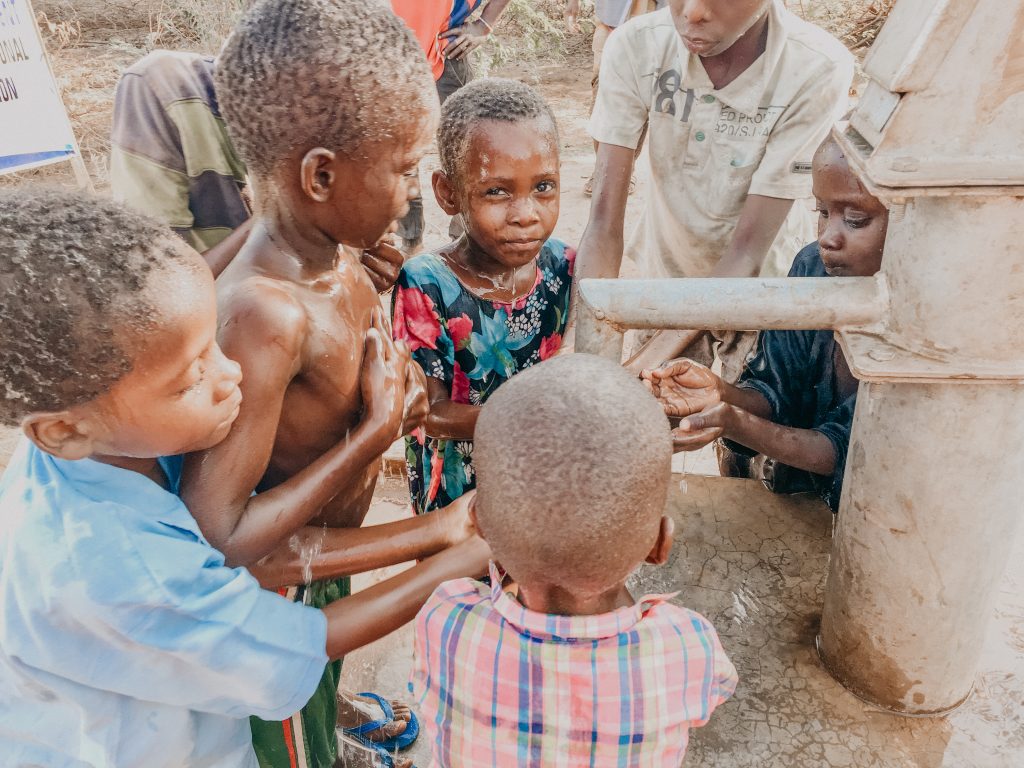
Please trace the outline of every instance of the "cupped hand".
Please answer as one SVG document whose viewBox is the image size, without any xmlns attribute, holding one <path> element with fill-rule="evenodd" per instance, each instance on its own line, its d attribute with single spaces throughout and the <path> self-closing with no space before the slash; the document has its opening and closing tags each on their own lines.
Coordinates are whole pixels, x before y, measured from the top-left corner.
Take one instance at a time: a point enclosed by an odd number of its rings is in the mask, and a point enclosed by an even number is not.
<svg viewBox="0 0 1024 768">
<path fill-rule="evenodd" d="M 392 440 L 398 437 L 405 409 L 405 385 L 410 358 L 408 347 L 402 342 L 393 342 L 383 319 L 383 312 L 378 308 L 374 308 L 371 326 L 367 332 L 364 347 L 364 356 L 360 380 L 364 409 L 364 419 L 387 435 Z"/>
<path fill-rule="evenodd" d="M 704 411 L 722 402 L 722 380 L 707 367 L 688 359 L 684 358 L 667 362 L 657 368 L 642 371 L 641 378 L 649 389 L 662 405 L 667 416 L 679 418 Z"/>
<path fill-rule="evenodd" d="M 397 280 L 401 269 L 404 263 L 404 255 L 395 244 L 392 236 L 385 236 L 373 246 L 361 252 L 361 262 L 375 289 L 379 293 L 383 293 L 389 290 Z"/>
<path fill-rule="evenodd" d="M 488 26 L 478 19 L 472 21 L 441 33 L 438 38 L 448 40 L 441 52 L 446 59 L 458 60 L 462 59 L 485 42 L 490 33 Z"/>
<path fill-rule="evenodd" d="M 699 412 L 690 414 L 683 418 L 678 427 L 672 431 L 673 445 L 675 451 L 693 451 L 702 448 L 725 434 L 732 411 L 732 406 L 724 402 L 719 402 Z"/>
</svg>

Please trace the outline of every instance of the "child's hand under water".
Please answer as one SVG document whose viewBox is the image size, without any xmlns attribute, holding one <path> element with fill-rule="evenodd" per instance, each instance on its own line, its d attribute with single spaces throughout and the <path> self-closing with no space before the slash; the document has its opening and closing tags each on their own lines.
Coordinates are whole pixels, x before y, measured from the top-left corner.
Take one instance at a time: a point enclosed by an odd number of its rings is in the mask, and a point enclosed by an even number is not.
<svg viewBox="0 0 1024 768">
<path fill-rule="evenodd" d="M 668 417 L 683 419 L 672 433 L 675 450 L 695 451 L 722 436 L 731 408 L 723 399 L 723 381 L 707 367 L 688 359 L 679 359 L 668 362 L 653 370 L 644 370 L 641 375 L 645 385 L 661 403 Z"/>
<path fill-rule="evenodd" d="M 682 418 L 700 412 L 722 401 L 722 380 L 707 367 L 688 359 L 684 358 L 667 362 L 655 369 L 643 370 L 641 377 L 647 387 L 662 404 L 668 417 Z"/>
</svg>

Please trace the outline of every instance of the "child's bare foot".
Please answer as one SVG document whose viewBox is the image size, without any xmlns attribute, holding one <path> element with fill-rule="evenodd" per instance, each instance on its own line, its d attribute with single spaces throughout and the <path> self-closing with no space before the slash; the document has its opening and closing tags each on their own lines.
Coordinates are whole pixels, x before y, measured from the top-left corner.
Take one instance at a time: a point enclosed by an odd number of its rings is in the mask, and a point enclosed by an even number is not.
<svg viewBox="0 0 1024 768">
<path fill-rule="evenodd" d="M 338 711 L 337 726 L 349 729 L 358 727 L 366 723 L 386 719 L 385 714 L 379 704 L 371 699 L 346 690 L 338 695 Z M 389 741 L 404 733 L 411 718 L 411 709 L 401 701 L 391 700 L 390 704 L 394 712 L 393 719 L 380 728 L 361 734 L 369 740 L 378 743 Z"/>
</svg>

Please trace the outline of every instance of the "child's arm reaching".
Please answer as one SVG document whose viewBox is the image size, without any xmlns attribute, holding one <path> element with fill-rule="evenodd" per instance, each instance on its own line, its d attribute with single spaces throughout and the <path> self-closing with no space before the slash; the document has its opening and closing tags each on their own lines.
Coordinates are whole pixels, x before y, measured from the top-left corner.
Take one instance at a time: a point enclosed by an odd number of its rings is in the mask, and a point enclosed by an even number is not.
<svg viewBox="0 0 1024 768">
<path fill-rule="evenodd" d="M 433 592 L 442 582 L 472 574 L 481 575 L 486 571 L 490 556 L 490 549 L 482 538 L 476 536 L 431 558 L 392 578 L 333 603 L 323 610 L 328 619 L 327 642 L 327 655 L 332 658 L 339 658 L 354 650 L 386 635 L 412 620 Z"/>
<path fill-rule="evenodd" d="M 725 382 L 703 365 L 684 359 L 668 363 L 658 369 L 644 372 L 643 377 L 665 408 L 667 416 L 683 417 L 678 428 L 672 432 L 676 450 L 692 451 L 701 448 L 719 437 L 724 437 L 790 466 L 821 475 L 833 475 L 836 465 L 836 453 L 832 441 L 819 431 L 785 426 L 770 421 L 771 407 L 764 395 L 754 390 L 734 386 Z"/>
<path fill-rule="evenodd" d="M 472 440 L 474 433 L 477 419 L 481 410 L 480 406 L 454 402 L 450 397 L 447 384 L 430 376 L 427 380 L 427 388 L 430 407 L 424 425 L 427 436 L 443 439 Z"/>
<path fill-rule="evenodd" d="M 350 435 L 292 478 L 269 491 L 252 496 L 269 463 L 287 387 L 299 369 L 306 319 L 305 314 L 292 298 L 276 290 L 253 291 L 236 303 L 221 330 L 220 342 L 225 354 L 240 364 L 243 371 L 241 410 L 227 438 L 214 448 L 187 456 L 182 483 L 182 497 L 210 543 L 224 554 L 229 565 L 248 565 L 267 555 L 321 511 L 324 506 L 357 479 L 364 468 L 379 457 L 398 434 L 402 418 L 409 353 L 404 345 L 393 345 L 379 313 L 375 313 L 372 327 L 367 333 L 361 381 L 365 415 Z"/>
<path fill-rule="evenodd" d="M 265 589 L 275 589 L 312 580 L 331 579 L 432 556 L 476 535 L 468 510 L 475 491 L 471 491 L 447 506 L 429 514 L 385 524 L 358 528 L 304 527 L 270 555 L 247 568 Z"/>
</svg>

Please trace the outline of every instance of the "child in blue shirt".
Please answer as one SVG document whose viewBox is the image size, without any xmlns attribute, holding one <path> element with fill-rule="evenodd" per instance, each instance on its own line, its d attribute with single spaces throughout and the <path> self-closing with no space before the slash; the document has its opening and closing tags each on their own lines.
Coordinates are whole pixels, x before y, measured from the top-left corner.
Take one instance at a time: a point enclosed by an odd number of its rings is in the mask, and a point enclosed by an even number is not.
<svg viewBox="0 0 1024 768">
<path fill-rule="evenodd" d="M 747 363 L 736 385 L 729 385 L 704 366 L 683 358 L 642 374 L 670 416 L 683 417 L 674 434 L 676 450 L 695 450 L 718 438 L 724 438 L 737 452 L 767 456 L 763 480 L 776 492 L 817 491 L 835 513 L 838 509 L 858 387 L 831 330 L 774 331 L 760 333 L 756 356 Z M 794 277 L 871 276 L 880 269 L 888 221 L 888 208 L 865 189 L 849 166 L 840 146 L 830 137 L 818 149 L 812 162 L 812 182 L 818 216 L 818 240 L 799 251 L 788 275 Z"/>
<path fill-rule="evenodd" d="M 0 746 L 5 765 L 86 766 L 255 766 L 248 716 L 283 719 L 301 707 L 317 687 L 327 662 L 375 638 L 376 615 L 403 600 L 421 603 L 440 581 L 463 574 L 468 559 L 482 571 L 487 555 L 473 540 L 422 563 L 404 580 L 316 610 L 263 590 L 245 569 L 225 567 L 223 555 L 209 545 L 177 495 L 180 461 L 155 458 L 204 449 L 225 438 L 240 408 L 239 369 L 217 346 L 213 279 L 202 258 L 160 224 L 110 203 L 61 192 L 16 189 L 0 196 L 0 424 L 21 427 L 26 436 L 0 482 Z M 385 365 L 382 355 L 368 354 L 368 369 Z"/>
</svg>

